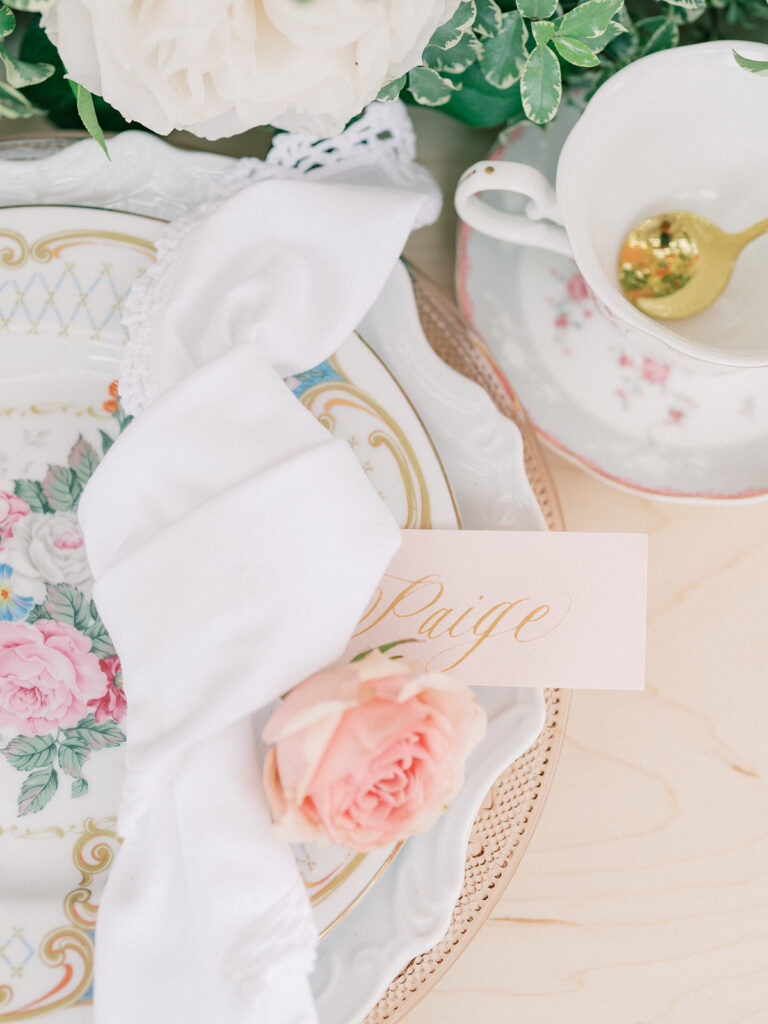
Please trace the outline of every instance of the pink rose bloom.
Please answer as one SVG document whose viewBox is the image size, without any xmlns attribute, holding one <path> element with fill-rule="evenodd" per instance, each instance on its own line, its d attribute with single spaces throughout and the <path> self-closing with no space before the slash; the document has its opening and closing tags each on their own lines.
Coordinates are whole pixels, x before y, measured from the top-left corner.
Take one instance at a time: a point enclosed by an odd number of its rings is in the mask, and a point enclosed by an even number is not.
<svg viewBox="0 0 768 1024">
<path fill-rule="evenodd" d="M 569 278 L 566 283 L 566 288 L 569 296 L 573 301 L 578 302 L 586 300 L 590 294 L 586 283 L 580 272 L 574 272 Z"/>
<path fill-rule="evenodd" d="M 127 708 L 127 704 L 122 685 L 122 673 L 120 659 L 116 655 L 106 659 L 100 660 L 99 665 L 108 680 L 107 688 L 104 694 L 99 698 L 88 701 L 88 707 L 93 709 L 95 722 L 100 723 L 111 717 L 115 722 L 120 722 L 124 716 Z"/>
<path fill-rule="evenodd" d="M 359 662 L 313 675 L 293 690 L 271 717 L 263 732 L 264 742 L 276 744 L 267 753 L 264 770 L 265 790 L 278 831 L 288 842 L 328 841 L 361 851 L 388 844 L 430 828 L 463 784 L 465 758 L 484 734 L 487 717 L 468 686 L 445 674 L 414 674 L 407 665 L 374 652 Z"/>
<path fill-rule="evenodd" d="M 88 700 L 103 696 L 108 682 L 91 650 L 91 641 L 71 625 L 42 619 L 31 624 L 24 622 L 0 623 L 0 726 L 25 735 L 38 735 L 73 726 L 88 714 Z"/>
<path fill-rule="evenodd" d="M 30 513 L 30 508 L 24 500 L 13 494 L 0 490 L 0 550 L 2 550 L 4 543 L 13 536 L 13 528 L 18 521 Z"/>
<path fill-rule="evenodd" d="M 642 375 L 645 380 L 651 383 L 664 383 L 670 372 L 670 366 L 647 357 L 643 359 Z"/>
</svg>

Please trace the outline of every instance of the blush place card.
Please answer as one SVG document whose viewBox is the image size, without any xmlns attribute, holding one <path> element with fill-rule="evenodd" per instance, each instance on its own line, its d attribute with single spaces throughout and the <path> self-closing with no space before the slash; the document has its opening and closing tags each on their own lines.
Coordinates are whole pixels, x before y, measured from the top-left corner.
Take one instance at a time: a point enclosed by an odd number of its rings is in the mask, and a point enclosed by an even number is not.
<svg viewBox="0 0 768 1024">
<path fill-rule="evenodd" d="M 644 688 L 647 563 L 647 536 L 638 534 L 404 530 L 403 541 L 354 633 L 344 658 L 396 641 L 413 640 L 398 652 L 427 671 L 452 672 L 471 685 L 502 685 L 580 689 L 640 689 Z"/>
</svg>

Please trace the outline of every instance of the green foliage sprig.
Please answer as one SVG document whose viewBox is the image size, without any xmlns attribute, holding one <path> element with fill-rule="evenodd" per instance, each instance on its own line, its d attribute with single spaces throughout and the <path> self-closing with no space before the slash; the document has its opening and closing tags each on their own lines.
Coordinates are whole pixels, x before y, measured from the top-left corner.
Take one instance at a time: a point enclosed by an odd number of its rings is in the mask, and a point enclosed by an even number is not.
<svg viewBox="0 0 768 1024">
<path fill-rule="evenodd" d="M 768 41 L 768 3 L 764 0 L 625 0 L 469 0 L 463 0 L 451 20 L 436 32 L 423 54 L 423 65 L 384 87 L 380 99 L 393 99 L 400 95 L 411 102 L 439 108 L 465 122 L 482 127 L 528 119 L 543 125 L 557 113 L 564 86 L 585 86 L 588 96 L 612 74 L 641 57 L 677 45 L 735 36 Z"/>
</svg>

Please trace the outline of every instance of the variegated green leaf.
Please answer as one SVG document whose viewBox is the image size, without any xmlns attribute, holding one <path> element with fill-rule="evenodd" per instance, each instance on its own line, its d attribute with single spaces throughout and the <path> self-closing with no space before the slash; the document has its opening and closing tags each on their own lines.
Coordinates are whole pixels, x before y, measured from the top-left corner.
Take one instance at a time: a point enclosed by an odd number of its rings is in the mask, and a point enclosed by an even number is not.
<svg viewBox="0 0 768 1024">
<path fill-rule="evenodd" d="M 565 36 L 558 36 L 553 39 L 555 47 L 562 58 L 575 66 L 584 67 L 591 67 L 599 64 L 599 60 L 592 48 L 580 40 Z"/>
<path fill-rule="evenodd" d="M 6 80 L 11 87 L 20 88 L 37 84 L 44 81 L 52 75 L 54 71 L 53 65 L 45 63 L 31 63 L 23 61 L 9 53 L 4 44 L 0 43 L 0 60 L 3 64 L 6 72 Z"/>
<path fill-rule="evenodd" d="M 479 65 L 486 80 L 499 89 L 507 89 L 520 78 L 527 59 L 526 43 L 528 32 L 525 21 L 517 10 L 504 13 L 501 29 L 497 35 L 488 39 L 484 43 Z"/>
<path fill-rule="evenodd" d="M 558 30 L 559 35 L 585 40 L 598 37 L 604 33 L 613 17 L 622 6 L 624 0 L 585 0 L 563 17 Z"/>
<path fill-rule="evenodd" d="M 746 57 L 733 50 L 733 55 L 736 62 L 739 66 L 753 73 L 761 75 L 768 75 L 768 61 L 764 60 L 757 60 Z"/>
<path fill-rule="evenodd" d="M 449 49 L 458 44 L 464 34 L 470 32 L 477 13 L 476 0 L 462 0 L 449 20 L 436 29 L 429 41 L 429 45 L 444 49 Z"/>
<path fill-rule="evenodd" d="M 707 5 L 707 0 L 662 0 L 662 2 L 670 4 L 692 11 L 697 11 L 705 9 Z"/>
<path fill-rule="evenodd" d="M 477 15 L 473 26 L 476 34 L 480 39 L 486 39 L 495 36 L 502 28 L 502 11 L 496 0 L 476 0 L 477 6 Z"/>
<path fill-rule="evenodd" d="M 553 51 L 546 45 L 538 45 L 529 56 L 521 77 L 521 93 L 524 112 L 531 121 L 540 124 L 548 123 L 554 116 L 558 109 L 562 93 L 562 83 L 560 65 Z"/>
<path fill-rule="evenodd" d="M 555 34 L 555 26 L 552 21 L 543 20 L 532 22 L 531 27 L 533 36 L 536 44 L 545 44 L 550 41 Z"/>
<path fill-rule="evenodd" d="M 41 109 L 32 104 L 29 100 L 14 87 L 5 82 L 0 82 L 0 118 L 20 119 L 44 113 Z"/>
<path fill-rule="evenodd" d="M 385 102 L 392 102 L 398 98 L 407 81 L 407 75 L 403 75 L 398 78 L 391 81 L 382 86 L 376 98 L 380 101 Z"/>
<path fill-rule="evenodd" d="M 638 30 L 644 30 L 651 33 L 639 52 L 644 56 L 679 45 L 680 33 L 677 24 L 669 18 L 664 17 L 645 19 L 637 23 Z"/>
<path fill-rule="evenodd" d="M 90 750 L 100 749 L 117 746 L 124 742 L 126 736 L 119 727 L 111 718 L 99 723 L 95 722 L 93 716 L 89 715 L 74 727 L 63 730 L 64 742 L 82 746 Z"/>
<path fill-rule="evenodd" d="M 518 0 L 517 7 L 520 13 L 526 17 L 534 19 L 542 19 L 549 18 L 555 11 L 557 4 L 557 0 Z"/>
<path fill-rule="evenodd" d="M 432 69 L 424 67 L 416 67 L 408 73 L 408 87 L 416 102 L 423 105 L 436 107 L 441 106 L 449 101 L 452 93 L 460 87 L 447 79 L 442 77 Z"/>
<path fill-rule="evenodd" d="M 73 778 L 82 778 L 82 766 L 90 755 L 90 749 L 87 744 L 73 737 L 69 737 L 60 744 L 58 751 L 58 760 L 62 771 Z"/>
<path fill-rule="evenodd" d="M 27 12 L 41 13 L 44 12 L 56 2 L 56 0 L 13 0 L 9 5 L 16 10 Z"/>
<path fill-rule="evenodd" d="M 606 30 L 598 36 L 583 40 L 590 48 L 595 53 L 600 53 L 610 43 L 620 36 L 628 33 L 627 27 L 618 21 L 614 20 L 609 23 Z"/>
<path fill-rule="evenodd" d="M 16 24 L 15 16 L 6 4 L 0 5 L 0 39 L 9 35 L 14 31 Z"/>
<path fill-rule="evenodd" d="M 425 49 L 422 59 L 425 65 L 439 72 L 457 74 L 466 70 L 470 65 L 476 61 L 481 52 L 481 44 L 471 31 L 461 37 L 457 44 L 447 49 L 429 46 Z"/>
</svg>

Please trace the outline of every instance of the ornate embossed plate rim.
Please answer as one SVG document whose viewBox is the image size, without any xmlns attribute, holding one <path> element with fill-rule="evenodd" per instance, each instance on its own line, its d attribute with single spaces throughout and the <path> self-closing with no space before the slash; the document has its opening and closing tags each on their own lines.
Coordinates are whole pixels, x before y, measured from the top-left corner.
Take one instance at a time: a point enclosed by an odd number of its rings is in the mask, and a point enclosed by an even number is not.
<svg viewBox="0 0 768 1024">
<path fill-rule="evenodd" d="M 391 1024 L 402 1019 L 444 975 L 477 934 L 510 883 L 541 816 L 562 747 L 569 704 L 569 691 L 545 690 L 546 718 L 544 729 L 531 747 L 499 776 L 483 802 L 473 825 L 465 862 L 464 884 L 446 933 L 432 948 L 413 959 L 399 974 L 366 1017 L 364 1024 Z M 433 348 L 448 364 L 485 388 L 500 411 L 516 423 L 524 438 L 526 472 L 550 530 L 562 530 L 565 526 L 555 488 L 534 432 L 517 397 L 483 345 L 460 314 L 425 276 L 409 265 L 410 272 L 424 332 Z M 503 837 L 500 842 L 496 836 L 500 829 Z M 523 789 L 515 798 L 515 787 Z"/>
</svg>

